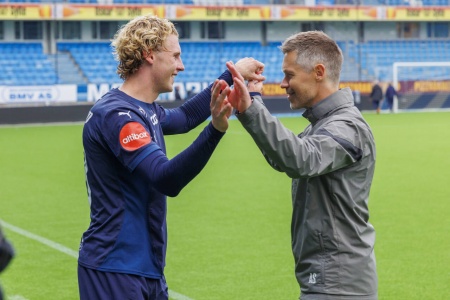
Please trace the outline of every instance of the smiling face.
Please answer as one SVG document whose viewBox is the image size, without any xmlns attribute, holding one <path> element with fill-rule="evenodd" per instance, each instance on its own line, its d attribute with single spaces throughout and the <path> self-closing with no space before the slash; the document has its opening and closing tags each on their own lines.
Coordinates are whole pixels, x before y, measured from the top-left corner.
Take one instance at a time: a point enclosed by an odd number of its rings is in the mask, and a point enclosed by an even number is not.
<svg viewBox="0 0 450 300">
<path fill-rule="evenodd" d="M 184 66 L 181 57 L 181 48 L 179 44 L 178 37 L 175 35 L 170 35 L 166 40 L 163 45 L 160 51 L 153 52 L 153 81 L 155 82 L 151 83 L 158 89 L 157 93 L 162 93 L 171 92 L 173 89 L 174 80 L 178 73 L 184 70 Z"/>
<path fill-rule="evenodd" d="M 285 75 L 280 86 L 286 90 L 290 104 L 292 109 L 307 108 L 311 108 L 319 102 L 334 93 L 339 89 L 339 82 L 343 59 L 342 52 L 336 42 L 323 32 L 319 31 L 308 31 L 295 34 L 287 38 L 280 47 L 281 50 L 284 55 L 282 70 Z"/>
<path fill-rule="evenodd" d="M 291 109 L 309 108 L 318 102 L 319 84 L 317 83 L 315 70 L 306 70 L 297 63 L 297 51 L 292 51 L 285 54 L 283 60 L 282 69 L 284 76 L 280 86 L 286 90 Z"/>
</svg>

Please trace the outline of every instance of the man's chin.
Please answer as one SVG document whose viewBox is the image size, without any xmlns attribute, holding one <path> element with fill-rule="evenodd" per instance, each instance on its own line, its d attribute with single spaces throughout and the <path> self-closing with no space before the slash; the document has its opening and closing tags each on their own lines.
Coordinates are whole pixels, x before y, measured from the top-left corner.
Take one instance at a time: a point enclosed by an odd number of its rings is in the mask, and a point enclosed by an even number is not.
<svg viewBox="0 0 450 300">
<path fill-rule="evenodd" d="M 163 93 L 170 93 L 174 91 L 174 88 L 172 84 L 171 86 L 167 87 L 164 91 Z"/>
<path fill-rule="evenodd" d="M 300 108 L 291 103 L 290 104 L 290 109 L 293 110 L 299 110 Z"/>
</svg>

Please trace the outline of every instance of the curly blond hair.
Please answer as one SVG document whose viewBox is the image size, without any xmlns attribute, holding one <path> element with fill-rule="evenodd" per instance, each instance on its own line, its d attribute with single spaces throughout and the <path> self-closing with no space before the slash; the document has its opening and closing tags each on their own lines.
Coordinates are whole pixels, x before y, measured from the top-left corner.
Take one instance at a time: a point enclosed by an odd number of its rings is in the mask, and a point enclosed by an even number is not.
<svg viewBox="0 0 450 300">
<path fill-rule="evenodd" d="M 166 19 L 163 19 L 153 15 L 146 15 L 137 17 L 130 21 L 119 29 L 111 41 L 111 45 L 113 48 L 113 54 L 115 58 L 119 63 L 117 69 L 117 73 L 124 81 L 138 70 L 142 64 L 148 51 L 151 50 L 158 51 L 163 50 L 163 44 L 169 35 L 179 35 L 173 23 Z"/>
</svg>

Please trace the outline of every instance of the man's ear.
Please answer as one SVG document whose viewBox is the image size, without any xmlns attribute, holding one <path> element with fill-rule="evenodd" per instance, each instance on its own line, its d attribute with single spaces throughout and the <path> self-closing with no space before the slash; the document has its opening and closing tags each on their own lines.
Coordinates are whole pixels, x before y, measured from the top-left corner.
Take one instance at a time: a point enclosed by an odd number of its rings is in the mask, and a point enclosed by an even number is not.
<svg viewBox="0 0 450 300">
<path fill-rule="evenodd" d="M 154 60 L 154 51 L 152 50 L 146 50 L 148 51 L 143 51 L 142 56 L 143 54 L 144 60 L 146 60 L 149 64 L 153 64 Z"/>
<path fill-rule="evenodd" d="M 316 79 L 316 81 L 322 81 L 324 79 L 326 70 L 324 65 L 322 64 L 317 64 L 314 68 L 315 75 Z"/>
</svg>

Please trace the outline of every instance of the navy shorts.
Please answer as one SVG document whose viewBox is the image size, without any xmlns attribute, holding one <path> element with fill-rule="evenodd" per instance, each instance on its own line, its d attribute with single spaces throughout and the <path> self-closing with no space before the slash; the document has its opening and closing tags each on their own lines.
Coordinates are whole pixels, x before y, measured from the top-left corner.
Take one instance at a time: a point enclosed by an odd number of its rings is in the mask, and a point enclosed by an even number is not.
<svg viewBox="0 0 450 300">
<path fill-rule="evenodd" d="M 118 273 L 114 273 L 99 271 L 83 267 L 78 264 L 78 282 L 79 286 L 80 300 L 168 300 L 168 288 L 164 277 L 160 279 L 153 279 L 135 275 Z"/>
</svg>

